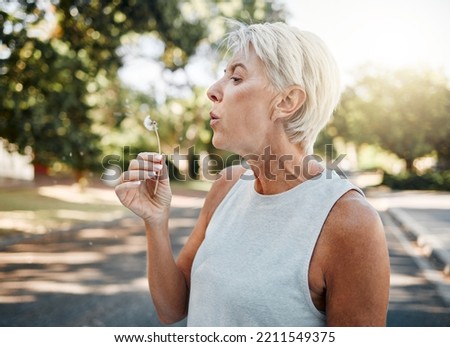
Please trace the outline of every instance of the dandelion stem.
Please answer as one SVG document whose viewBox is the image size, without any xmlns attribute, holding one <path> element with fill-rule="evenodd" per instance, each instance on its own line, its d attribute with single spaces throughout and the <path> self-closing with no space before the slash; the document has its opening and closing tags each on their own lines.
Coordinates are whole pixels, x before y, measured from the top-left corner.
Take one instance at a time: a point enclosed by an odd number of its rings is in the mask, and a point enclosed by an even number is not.
<svg viewBox="0 0 450 347">
<path fill-rule="evenodd" d="M 161 147 L 160 140 L 158 132 L 157 127 L 155 127 L 155 132 L 157 140 L 158 148 L 158 153 L 161 154 Z M 154 195 L 156 195 L 159 182 L 159 177 L 157 177 L 154 190 Z"/>
<path fill-rule="evenodd" d="M 162 155 L 161 151 L 161 147 L 160 140 L 158 132 L 158 129 L 157 122 L 152 120 L 150 116 L 151 115 L 147 115 L 144 121 L 144 125 L 146 129 L 150 131 L 154 131 L 156 135 L 158 147 L 158 154 Z M 156 181 L 154 191 L 154 195 L 156 195 L 157 190 L 159 182 L 159 175 L 156 175 Z"/>
</svg>

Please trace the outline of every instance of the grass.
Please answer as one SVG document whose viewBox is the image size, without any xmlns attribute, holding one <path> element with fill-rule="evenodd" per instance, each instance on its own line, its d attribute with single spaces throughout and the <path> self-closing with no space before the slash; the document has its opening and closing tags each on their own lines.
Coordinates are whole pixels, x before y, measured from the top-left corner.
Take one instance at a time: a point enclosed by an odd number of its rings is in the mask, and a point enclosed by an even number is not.
<svg viewBox="0 0 450 347">
<path fill-rule="evenodd" d="M 109 207 L 96 204 L 88 204 L 74 203 L 49 197 L 39 194 L 38 189 L 28 189 L 24 190 L 0 192 L 0 211 L 11 211 L 18 210 L 37 211 L 57 209 L 63 209 L 87 211 L 94 209 L 100 211 L 105 210 Z M 65 191 L 61 190 L 61 194 Z"/>
<path fill-rule="evenodd" d="M 101 188 L 87 188 L 82 192 L 77 185 L 56 184 L 47 186 L 12 189 L 0 189 L 0 239 L 20 235 L 44 234 L 54 230 L 66 230 L 78 226 L 100 222 L 106 222 L 133 215 L 130 211 L 121 205 L 112 188 L 105 187 Z M 190 181 L 188 182 L 171 182 L 174 191 L 187 190 L 204 192 L 209 190 L 211 182 Z"/>
<path fill-rule="evenodd" d="M 130 213 L 117 200 L 112 189 L 99 189 L 87 188 L 85 192 L 80 192 L 77 186 L 62 185 L 37 188 L 22 188 L 14 190 L 0 190 L 0 238 L 21 234 L 43 234 L 53 230 L 65 230 L 83 224 L 104 221 L 108 221 L 120 218 Z"/>
</svg>

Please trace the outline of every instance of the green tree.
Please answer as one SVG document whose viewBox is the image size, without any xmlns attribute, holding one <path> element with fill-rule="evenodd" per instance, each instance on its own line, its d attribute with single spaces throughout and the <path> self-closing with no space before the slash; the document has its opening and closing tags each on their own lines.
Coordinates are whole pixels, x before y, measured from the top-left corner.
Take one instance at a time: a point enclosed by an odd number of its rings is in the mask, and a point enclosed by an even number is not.
<svg viewBox="0 0 450 347">
<path fill-rule="evenodd" d="M 18 0 L 0 4 L 0 97 L 0 136 L 17 145 L 21 152 L 30 147 L 34 150 L 34 164 L 50 165 L 55 162 L 61 161 L 79 173 L 99 166 L 102 150 L 109 150 L 125 142 L 120 140 L 113 143 L 120 135 L 129 140 L 128 144 L 138 143 L 143 144 L 144 131 L 137 130 L 139 137 L 135 141 L 128 135 L 130 126 L 142 128 L 141 124 L 144 113 L 161 114 L 161 105 L 155 105 L 155 95 L 150 92 L 147 98 L 124 91 L 117 77 L 117 73 L 129 48 L 125 43 L 143 35 L 149 35 L 162 43 L 163 49 L 159 60 L 167 71 L 176 72 L 184 69 L 200 43 L 211 45 L 224 31 L 224 21 L 218 18 L 222 15 L 253 22 L 270 19 L 283 19 L 283 8 L 274 1 L 252 0 L 230 2 L 211 0 L 196 1 L 166 0 L 139 1 L 135 0 L 116 0 L 108 2 L 97 0 L 53 0 L 49 2 L 26 0 Z M 159 116 L 161 131 L 170 142 L 180 138 L 185 142 L 208 146 L 210 135 L 201 130 L 201 124 L 206 122 L 207 112 L 203 102 L 197 100 L 202 91 L 195 90 L 187 81 L 184 86 L 194 90 L 192 101 L 176 97 L 165 98 L 168 104 L 180 104 L 187 117 L 180 127 L 175 119 Z M 192 133 L 198 130 L 200 135 Z"/>
<path fill-rule="evenodd" d="M 336 113 L 332 125 L 340 136 L 357 144 L 367 143 L 376 144 L 405 160 L 407 171 L 413 170 L 413 161 L 417 158 L 435 152 L 442 163 L 448 161 L 450 131 L 448 120 L 449 95 L 448 82 L 441 74 L 428 70 L 413 70 L 403 69 L 394 71 L 377 71 L 365 74 L 352 86 L 343 93 L 341 103 Z"/>
<path fill-rule="evenodd" d="M 155 102 L 155 91 L 150 90 L 147 97 L 141 93 L 125 93 L 131 112 L 127 112 L 128 116 L 124 121 L 123 131 L 131 127 L 142 128 L 141 122 L 146 113 L 150 113 L 154 119 L 158 121 L 159 129 L 163 150 L 167 153 L 172 153 L 176 147 L 180 147 L 182 152 L 186 153 L 189 148 L 194 147 L 197 154 L 201 151 L 217 154 L 229 159 L 231 154 L 218 151 L 211 145 L 212 131 L 209 125 L 209 112 L 211 104 L 207 98 L 205 89 L 197 86 L 189 78 L 185 72 L 184 66 L 169 70 L 174 73 L 185 77 L 183 82 L 173 82 L 168 78 L 160 82 L 168 86 L 169 93 L 165 94 L 162 102 Z M 202 1 L 179 1 L 180 9 L 185 18 L 191 18 L 206 24 L 206 34 L 200 42 L 200 54 L 204 62 L 204 70 L 211 73 L 211 80 L 216 79 L 217 66 L 223 57 L 222 52 L 217 49 L 227 29 L 227 22 L 224 17 L 232 18 L 249 23 L 279 20 L 284 21 L 284 8 L 275 1 L 254 0 L 248 1 L 228 1 L 204 0 Z M 134 141 L 124 134 L 118 143 L 123 146 L 123 139 L 127 137 L 127 144 L 135 147 L 137 151 L 156 147 L 155 145 L 145 132 L 137 129 Z M 134 51 L 133 47 L 138 46 L 140 40 L 144 35 L 133 37 L 129 50 Z M 189 170 L 192 174 L 196 165 L 194 154 L 190 153 Z M 164 60 L 160 57 L 147 57 L 151 59 Z M 172 74 L 163 72 L 161 76 L 170 76 Z M 117 148 L 116 152 L 121 149 Z"/>
<path fill-rule="evenodd" d="M 0 19 L 2 52 L 0 69 L 1 105 L 0 136 L 18 145 L 20 151 L 24 151 L 27 146 L 32 146 L 36 163 L 47 165 L 60 159 L 79 172 L 86 169 L 91 169 L 99 164 L 99 135 L 92 126 L 96 123 L 112 124 L 107 118 L 113 116 L 98 109 L 105 104 L 101 97 L 107 97 L 112 105 L 117 104 L 117 71 L 121 64 L 121 58 L 117 51 L 123 37 L 132 32 L 155 32 L 165 45 L 162 60 L 167 68 L 174 69 L 184 66 L 195 49 L 198 42 L 205 34 L 204 24 L 197 21 L 187 21 L 182 17 L 176 0 L 152 1 L 113 1 L 106 3 L 100 0 L 56 1 L 45 7 L 38 1 L 17 1 L 0 5 Z"/>
<path fill-rule="evenodd" d="M 427 111 L 427 116 L 425 120 L 424 125 L 426 132 L 426 140 L 433 148 L 438 160 L 437 168 L 440 170 L 450 170 L 450 85 L 450 81 L 442 77 L 444 75 L 440 73 L 438 76 L 434 75 L 428 77 L 434 81 L 424 87 L 429 87 L 426 93 L 430 107 Z"/>
</svg>

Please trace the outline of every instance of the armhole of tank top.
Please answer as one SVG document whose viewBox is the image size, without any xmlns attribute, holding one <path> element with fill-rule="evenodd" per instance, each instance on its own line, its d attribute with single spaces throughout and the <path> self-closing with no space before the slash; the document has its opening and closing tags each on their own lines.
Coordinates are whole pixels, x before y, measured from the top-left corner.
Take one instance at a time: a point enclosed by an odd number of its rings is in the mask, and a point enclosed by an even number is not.
<svg viewBox="0 0 450 347">
<path fill-rule="evenodd" d="M 309 286 L 309 269 L 310 269 L 312 253 L 311 252 L 311 256 L 308 261 L 307 265 L 306 278 L 306 282 L 304 278 L 302 282 L 301 280 L 301 285 L 304 285 L 303 291 L 306 302 L 311 312 L 312 313 L 317 317 L 321 319 L 326 320 L 326 313 L 322 311 L 321 311 L 315 306 L 311 296 L 311 292 Z M 313 248 L 313 252 L 317 243 L 317 241 Z"/>
<path fill-rule="evenodd" d="M 365 196 L 361 189 L 355 186 L 347 181 L 347 186 L 335 201 L 327 213 L 313 246 L 312 246 L 310 254 L 308 258 L 307 263 L 306 281 L 300 282 L 307 288 L 304 288 L 305 298 L 308 305 L 312 313 L 316 316 L 321 319 L 326 319 L 326 312 L 321 311 L 315 306 L 311 296 L 309 285 L 309 274 L 311 263 L 312 257 L 314 253 L 316 247 L 326 221 L 330 213 L 335 205 L 343 195 L 353 190 L 357 192 L 363 196 Z"/>
</svg>

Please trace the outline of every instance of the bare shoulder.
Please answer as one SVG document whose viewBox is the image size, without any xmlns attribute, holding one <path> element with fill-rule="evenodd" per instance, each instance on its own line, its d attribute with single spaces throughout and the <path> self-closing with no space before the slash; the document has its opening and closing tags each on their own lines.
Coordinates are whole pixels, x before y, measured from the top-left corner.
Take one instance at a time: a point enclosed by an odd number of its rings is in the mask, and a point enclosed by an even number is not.
<svg viewBox="0 0 450 347">
<path fill-rule="evenodd" d="M 386 242 L 384 230 L 381 220 L 378 213 L 361 194 L 353 190 L 343 195 L 336 203 L 332 209 L 324 225 L 323 233 L 329 252 L 327 252 L 330 259 L 330 264 L 336 264 L 335 261 L 349 257 L 352 262 L 365 260 L 370 261 L 370 256 L 377 256 L 377 254 L 385 254 L 386 248 Z"/>
<path fill-rule="evenodd" d="M 386 315 L 389 293 L 389 260 L 384 229 L 377 211 L 371 206 L 365 198 L 355 191 L 349 191 L 338 200 L 329 215 L 323 229 L 322 252 L 326 254 L 322 258 L 322 269 L 326 286 L 327 321 L 329 325 L 376 326 L 385 324 Z"/>
<path fill-rule="evenodd" d="M 333 207 L 328 217 L 325 225 L 334 229 L 332 235 L 337 238 L 335 241 L 342 238 L 342 241 L 351 242 L 355 238 L 360 239 L 361 237 L 366 238 L 371 238 L 380 233 L 384 235 L 384 230 L 378 213 L 361 194 L 354 190 L 351 190 L 342 196 Z"/>
</svg>

